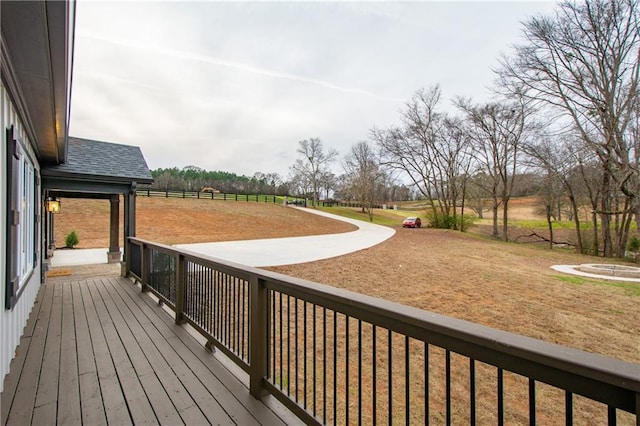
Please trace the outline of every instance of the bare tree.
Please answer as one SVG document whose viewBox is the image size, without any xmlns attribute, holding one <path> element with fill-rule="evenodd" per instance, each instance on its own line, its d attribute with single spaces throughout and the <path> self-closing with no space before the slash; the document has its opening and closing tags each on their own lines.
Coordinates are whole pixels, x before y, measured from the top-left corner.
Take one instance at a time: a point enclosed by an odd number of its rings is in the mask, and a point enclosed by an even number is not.
<svg viewBox="0 0 640 426">
<path fill-rule="evenodd" d="M 352 146 L 350 152 L 344 157 L 343 167 L 345 171 L 346 180 L 346 184 L 354 198 L 362 203 L 362 211 L 368 214 L 370 221 L 373 221 L 373 209 L 376 203 L 376 198 L 379 187 L 383 182 L 383 175 L 374 149 L 370 143 L 366 141 L 360 141 Z"/>
<path fill-rule="evenodd" d="M 294 176 L 307 182 L 301 186 L 309 186 L 312 191 L 312 205 L 316 208 L 320 191 L 323 187 L 323 176 L 326 181 L 326 175 L 329 165 L 338 157 L 338 152 L 334 149 L 330 149 L 325 152 L 322 142 L 319 138 L 312 138 L 299 141 L 299 145 L 297 152 L 300 156 L 291 167 Z"/>
<path fill-rule="evenodd" d="M 576 130 L 587 145 L 597 156 L 603 169 L 601 187 L 602 196 L 598 210 L 602 223 L 604 256 L 623 255 L 632 214 L 637 210 L 638 185 L 637 148 L 629 139 L 629 130 L 638 102 L 638 88 L 640 64 L 640 14 L 637 0 L 588 0 L 584 2 L 562 2 L 554 16 L 539 16 L 525 23 L 524 35 L 528 43 L 515 47 L 515 56 L 502 58 L 499 73 L 502 86 L 552 108 Z M 612 243 L 611 229 L 616 231 L 616 246 Z M 620 200 L 620 191 L 626 199 Z"/>
<path fill-rule="evenodd" d="M 467 189 L 466 193 L 470 206 L 480 219 L 484 219 L 485 200 L 491 199 L 492 178 L 485 173 L 483 169 L 478 168 L 474 162 L 475 169 L 468 179 Z"/>
<path fill-rule="evenodd" d="M 412 99 L 406 104 L 406 108 L 401 117 L 403 126 L 385 130 L 375 129 L 371 130 L 371 137 L 379 146 L 382 157 L 382 164 L 392 169 L 402 171 L 413 183 L 429 204 L 433 213 L 431 226 L 456 229 L 460 226 L 457 217 L 457 205 L 465 180 L 459 179 L 468 173 L 468 139 L 459 129 L 459 122 L 440 113 L 436 109 L 440 99 L 440 88 L 435 86 L 427 90 L 423 89 L 416 92 Z"/>
<path fill-rule="evenodd" d="M 590 207 L 591 215 L 591 220 L 593 231 L 591 245 L 591 254 L 598 255 L 600 250 L 599 237 L 598 207 L 603 196 L 602 192 L 603 170 L 595 156 L 591 151 L 576 151 L 578 154 L 576 158 L 578 163 L 577 169 L 570 174 L 569 178 L 571 182 L 578 182 L 573 186 L 578 188 L 581 200 Z"/>
<path fill-rule="evenodd" d="M 584 189 L 591 190 L 591 186 L 584 173 L 584 165 L 588 154 L 583 144 L 578 140 L 560 140 L 554 141 L 547 137 L 541 137 L 537 142 L 525 145 L 524 149 L 530 157 L 532 165 L 542 170 L 545 177 L 545 184 L 542 189 L 542 194 L 546 202 L 546 212 L 551 235 L 550 240 L 553 240 L 551 221 L 552 212 L 554 205 L 561 196 L 556 185 L 561 185 L 562 192 L 569 200 L 573 219 L 576 230 L 576 248 L 578 252 L 585 253 L 586 249 L 583 242 L 579 207 Z M 593 203 L 596 193 L 590 192 L 590 198 Z M 597 223 L 595 223 L 595 240 L 597 246 Z"/>
<path fill-rule="evenodd" d="M 475 157 L 478 168 L 482 170 L 488 185 L 487 190 L 491 194 L 493 221 L 493 236 L 499 239 L 498 218 L 498 209 L 502 206 L 503 239 L 508 242 L 508 204 L 512 194 L 522 144 L 527 128 L 527 116 L 529 112 L 523 102 L 494 102 L 477 105 L 468 100 L 458 99 L 455 104 L 465 114 L 468 124 L 468 132 L 474 144 Z"/>
<path fill-rule="evenodd" d="M 277 173 L 267 173 L 265 176 L 266 182 L 268 187 L 271 194 L 276 195 L 277 193 L 277 189 L 281 184 L 282 186 L 283 181 L 282 177 Z"/>
<path fill-rule="evenodd" d="M 338 179 L 336 175 L 327 169 L 322 174 L 319 181 L 320 183 L 320 191 L 324 193 L 324 198 L 329 199 L 334 192 L 338 184 Z"/>
<path fill-rule="evenodd" d="M 290 170 L 289 179 L 287 185 L 291 194 L 298 197 L 302 197 L 307 198 L 311 194 L 312 190 L 311 185 L 309 179 L 300 172 L 296 171 L 292 169 Z"/>
<path fill-rule="evenodd" d="M 442 171 L 446 178 L 446 184 L 441 191 L 446 194 L 445 198 L 451 201 L 451 213 L 453 221 L 453 228 L 465 232 L 465 222 L 464 217 L 467 194 L 467 189 L 471 168 L 473 164 L 473 148 L 472 141 L 461 119 L 445 117 L 439 143 L 434 148 L 439 155 L 435 159 L 440 163 L 437 168 Z M 458 218 L 458 208 L 460 208 L 461 218 Z"/>
</svg>

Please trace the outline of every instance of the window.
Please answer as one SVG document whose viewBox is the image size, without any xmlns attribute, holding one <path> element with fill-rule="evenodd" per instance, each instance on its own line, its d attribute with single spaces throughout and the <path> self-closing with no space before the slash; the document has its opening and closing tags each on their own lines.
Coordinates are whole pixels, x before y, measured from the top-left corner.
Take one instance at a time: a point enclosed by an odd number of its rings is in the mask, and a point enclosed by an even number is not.
<svg viewBox="0 0 640 426">
<path fill-rule="evenodd" d="M 33 162 L 17 136 L 13 126 L 7 132 L 7 200 L 6 285 L 6 308 L 11 309 L 19 297 L 23 288 L 36 266 L 38 257 L 37 230 L 36 226 L 39 209 L 38 182 L 37 172 Z"/>
<path fill-rule="evenodd" d="M 33 220 L 28 219 L 35 217 L 34 204 L 34 167 L 29 160 L 27 156 L 22 155 L 20 166 L 22 170 L 20 185 L 22 188 L 22 193 L 20 209 L 20 217 L 27 219 L 21 221 L 19 229 L 20 237 L 20 274 L 23 278 L 30 273 L 34 267 L 34 250 L 35 224 Z"/>
</svg>

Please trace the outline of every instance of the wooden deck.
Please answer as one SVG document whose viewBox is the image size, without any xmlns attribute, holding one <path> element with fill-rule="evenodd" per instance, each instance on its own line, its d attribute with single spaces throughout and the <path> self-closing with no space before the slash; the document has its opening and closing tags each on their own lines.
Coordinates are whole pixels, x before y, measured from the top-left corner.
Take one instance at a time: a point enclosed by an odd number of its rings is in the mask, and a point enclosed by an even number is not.
<svg viewBox="0 0 640 426">
<path fill-rule="evenodd" d="M 172 318 L 151 298 L 129 280 L 115 276 L 104 276 L 87 279 L 50 279 L 41 289 L 5 383 L 1 399 L 1 425 L 56 424 L 64 425 L 137 424 L 198 425 L 207 424 L 276 425 L 298 421 L 271 400 L 259 401 L 250 396 L 245 379 L 231 372 L 217 356 L 209 352 L 184 327 L 175 325 Z"/>
</svg>

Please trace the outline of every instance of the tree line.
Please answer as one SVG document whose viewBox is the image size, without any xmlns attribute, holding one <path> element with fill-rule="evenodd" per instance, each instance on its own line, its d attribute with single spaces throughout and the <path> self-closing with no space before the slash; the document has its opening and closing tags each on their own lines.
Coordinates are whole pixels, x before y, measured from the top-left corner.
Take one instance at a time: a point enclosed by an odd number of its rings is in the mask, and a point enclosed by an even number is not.
<svg viewBox="0 0 640 426">
<path fill-rule="evenodd" d="M 344 186 L 339 183 L 340 178 L 328 170 L 322 169 L 316 180 L 316 191 L 313 190 L 313 186 L 302 183 L 295 174 L 286 178 L 277 173 L 269 173 L 257 172 L 251 177 L 230 172 L 222 171 L 210 171 L 191 165 L 183 168 L 161 168 L 150 170 L 155 182 L 144 187 L 159 190 L 194 191 L 211 190 L 222 193 L 242 194 L 288 195 L 310 198 L 315 205 L 320 197 L 324 200 L 339 200 L 359 202 L 362 198 L 345 190 Z M 415 196 L 406 185 L 395 184 L 381 187 L 374 200 L 395 201 L 401 201 L 408 200 Z"/>
<path fill-rule="evenodd" d="M 264 173 L 258 172 L 250 177 L 224 171 L 210 171 L 191 165 L 180 169 L 176 167 L 170 168 L 159 168 L 150 171 L 155 182 L 148 187 L 152 189 L 169 190 L 200 191 L 207 188 L 224 193 L 247 194 L 286 195 L 290 192 L 286 183 L 278 173 Z"/>
</svg>

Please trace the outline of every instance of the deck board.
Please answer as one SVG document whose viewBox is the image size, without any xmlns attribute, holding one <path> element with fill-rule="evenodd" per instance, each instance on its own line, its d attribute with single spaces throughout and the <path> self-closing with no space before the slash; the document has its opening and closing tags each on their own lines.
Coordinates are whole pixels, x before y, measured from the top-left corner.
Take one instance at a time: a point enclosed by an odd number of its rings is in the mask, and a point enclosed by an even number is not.
<svg viewBox="0 0 640 426">
<path fill-rule="evenodd" d="M 156 335 L 156 342 L 152 341 L 148 334 L 152 324 L 145 315 L 137 317 L 140 327 L 132 327 L 131 331 L 141 347 L 145 348 L 145 354 L 150 364 L 154 366 L 155 372 L 161 384 L 171 398 L 173 404 L 186 424 L 204 424 L 208 422 L 185 387 L 182 383 L 183 377 L 172 370 L 172 366 L 182 366 L 181 360 L 175 357 L 170 358 L 169 363 L 163 356 L 171 357 L 173 352 L 168 345 L 162 345 L 164 338 Z M 135 304 L 127 303 L 128 296 L 123 299 L 114 286 L 110 285 L 106 289 L 111 292 L 111 297 L 124 301 L 118 304 L 123 316 L 129 317 L 135 313 L 130 308 L 137 308 Z M 197 394 L 204 390 L 191 386 L 191 390 Z M 162 347 L 155 347 L 159 343 Z M 216 404 L 215 400 L 209 403 Z M 175 380 L 176 376 L 180 380 Z"/>
<path fill-rule="evenodd" d="M 154 324 L 158 329 L 159 335 L 172 336 L 165 339 L 175 350 L 179 358 L 184 359 L 189 367 L 204 366 L 204 370 L 200 369 L 196 371 L 196 377 L 202 377 L 206 370 L 212 375 L 213 379 L 202 382 L 217 399 L 222 399 L 225 410 L 231 415 L 238 424 L 255 424 L 256 419 L 260 419 L 260 423 L 272 425 L 284 425 L 283 421 L 261 402 L 253 398 L 247 391 L 246 386 L 242 383 L 225 367 L 221 364 L 208 362 L 213 356 L 201 345 L 187 345 L 193 338 L 184 328 L 176 325 L 171 317 L 162 315 Z M 152 313 L 160 310 L 150 298 L 140 298 L 136 297 L 131 299 L 145 312 Z M 237 400 L 224 399 L 227 395 L 220 390 L 227 389 Z M 251 417 L 246 416 L 251 412 Z"/>
<path fill-rule="evenodd" d="M 30 342 L 30 345 L 24 349 L 26 359 L 21 369 L 12 369 L 9 376 L 16 374 L 19 379 L 15 391 L 15 395 L 10 403 L 2 404 L 10 407 L 7 416 L 7 424 L 30 424 L 32 420 L 41 368 L 46 339 L 53 296 L 53 287 L 47 287 L 41 290 L 43 293 L 42 306 L 39 312 Z M 23 350 L 19 345 L 18 351 L 19 353 Z"/>
<path fill-rule="evenodd" d="M 108 424 L 270 424 L 285 424 L 269 406 L 250 396 L 244 379 L 239 379 L 199 343 L 184 327 L 176 325 L 166 312 L 129 280 L 114 276 L 103 276 L 79 280 L 66 277 L 51 279 L 41 289 L 9 375 L 2 396 L 2 424 L 56 424 L 60 425 L 75 424 L 97 425 Z"/>
<path fill-rule="evenodd" d="M 81 417 L 81 410 L 79 390 L 78 361 L 78 353 L 74 313 L 74 307 L 79 310 L 81 305 L 74 305 L 72 295 L 72 283 L 62 286 L 62 305 L 60 363 L 57 415 L 58 415 L 58 423 L 65 424 L 79 424 Z"/>
<path fill-rule="evenodd" d="M 122 347 L 129 359 L 142 388 L 157 418 L 158 422 L 166 424 L 182 424 L 181 419 L 171 400 L 156 376 L 153 367 L 148 361 L 146 353 L 147 347 L 140 345 L 132 333 L 132 329 L 138 329 L 142 327 L 136 320 L 134 315 L 129 311 L 119 309 L 120 304 L 117 300 L 117 295 L 110 294 L 109 289 L 111 283 L 103 281 L 99 288 L 102 298 L 115 301 L 107 309 L 122 343 Z"/>
<path fill-rule="evenodd" d="M 55 286 L 53 293 L 53 297 L 46 336 L 46 341 L 36 396 L 35 407 L 47 406 L 56 401 L 58 394 L 58 382 L 60 362 L 60 346 L 61 332 L 62 310 L 62 290 L 63 286 Z M 38 419 L 34 419 L 34 423 Z"/>
<path fill-rule="evenodd" d="M 72 283 L 72 296 L 74 303 L 74 323 L 76 336 L 79 391 L 79 399 L 82 418 L 82 422 L 86 424 L 99 425 L 106 425 L 106 417 L 95 360 L 91 336 L 80 284 L 77 280 Z"/>
<path fill-rule="evenodd" d="M 28 349 L 32 343 L 32 338 L 43 303 L 45 291 L 40 291 L 37 296 L 22 337 L 20 339 L 19 350 L 10 365 L 10 371 L 22 371 L 27 358 Z M 20 374 L 14 374 L 12 375 L 7 375 L 4 382 L 4 392 L 11 394 L 15 394 L 19 383 Z M 0 400 L 0 425 L 6 424 L 11 402 L 8 398 Z"/>
<path fill-rule="evenodd" d="M 146 397 L 143 387 L 138 378 L 132 362 L 129 358 L 106 306 L 105 301 L 100 293 L 98 284 L 95 281 L 90 284 L 89 289 L 92 296 L 99 320 L 102 326 L 106 343 L 113 362 L 118 380 L 126 401 L 129 412 L 133 423 L 138 424 L 153 424 L 157 423 L 150 401 Z"/>
<path fill-rule="evenodd" d="M 214 386 L 224 388 L 217 378 L 204 368 L 199 366 L 200 362 L 187 351 L 183 353 L 187 356 L 182 358 L 175 348 L 180 348 L 183 344 L 172 345 L 171 342 L 174 337 L 167 338 L 163 336 L 172 336 L 174 332 L 183 328 L 175 325 L 170 317 L 166 315 L 159 315 L 160 308 L 154 302 L 147 298 L 146 302 L 132 292 L 134 288 L 130 288 L 129 294 L 121 294 L 122 301 L 133 309 L 141 310 L 151 325 L 145 329 L 149 337 L 165 359 L 165 361 L 171 368 L 182 384 L 192 390 L 191 395 L 194 400 L 194 405 L 198 405 L 202 413 L 210 422 L 234 423 L 228 412 L 233 413 L 237 407 L 238 403 L 233 397 L 224 399 L 227 395 L 223 392 L 221 396 L 222 401 L 218 401 L 208 390 L 203 383 L 210 383 Z M 255 424 L 255 418 L 247 413 L 246 422 L 239 424 Z M 201 345 L 198 349 L 207 352 Z M 227 404 L 224 409 L 221 404 Z"/>
<path fill-rule="evenodd" d="M 91 282 L 87 281 L 79 284 L 82 301 L 90 334 L 92 350 L 96 367 L 96 375 L 98 383 L 98 389 L 106 418 L 104 421 L 113 424 L 126 424 L 131 422 L 125 399 L 119 384 L 112 358 L 107 345 L 105 337 L 90 290 Z M 85 389 L 85 392 L 93 395 L 95 389 Z M 91 379 L 88 379 L 84 384 L 91 385 Z M 83 422 L 85 419 L 85 413 L 83 410 Z M 94 413 L 94 417 L 98 417 L 99 413 Z M 100 418 L 99 422 L 103 422 Z"/>
</svg>

